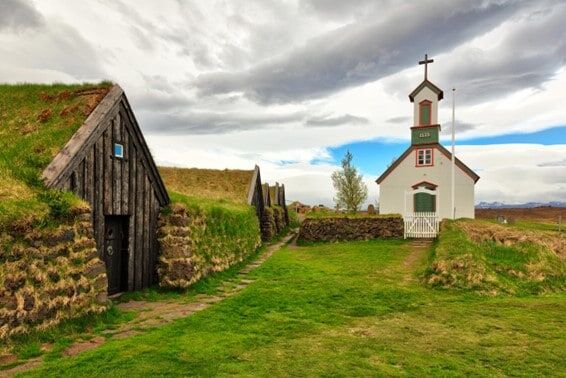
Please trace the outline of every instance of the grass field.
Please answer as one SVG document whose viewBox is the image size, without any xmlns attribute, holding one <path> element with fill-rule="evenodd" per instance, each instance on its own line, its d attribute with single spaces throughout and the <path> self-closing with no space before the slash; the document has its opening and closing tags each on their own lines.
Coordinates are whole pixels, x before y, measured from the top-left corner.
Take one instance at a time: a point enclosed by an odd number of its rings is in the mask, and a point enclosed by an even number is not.
<svg viewBox="0 0 566 378">
<path fill-rule="evenodd" d="M 557 207 L 541 206 L 543 207 L 527 208 L 486 209 L 476 209 L 476 217 L 494 222 L 498 216 L 504 216 L 512 223 L 508 227 L 528 230 L 551 231 L 558 231 L 560 221 L 560 231 L 566 234 L 566 208 L 561 207 Z"/>
<path fill-rule="evenodd" d="M 349 375 L 368 376 L 391 375 L 566 375 L 566 294 L 552 294 L 537 296 L 481 296 L 469 291 L 454 291 L 426 288 L 419 280 L 430 259 L 426 250 L 412 248 L 404 241 L 368 241 L 283 248 L 252 273 L 255 282 L 239 294 L 195 315 L 127 339 L 111 341 L 99 348 L 72 358 L 52 359 L 39 370 L 28 372 L 32 376 L 104 376 L 199 375 L 312 376 Z"/>
</svg>

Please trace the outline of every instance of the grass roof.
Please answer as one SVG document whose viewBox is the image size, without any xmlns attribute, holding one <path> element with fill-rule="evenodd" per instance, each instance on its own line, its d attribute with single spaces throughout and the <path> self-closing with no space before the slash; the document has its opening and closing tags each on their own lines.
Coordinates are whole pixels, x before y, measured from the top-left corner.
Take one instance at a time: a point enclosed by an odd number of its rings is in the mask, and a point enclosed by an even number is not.
<svg viewBox="0 0 566 378">
<path fill-rule="evenodd" d="M 29 220 L 43 218 L 49 211 L 49 196 L 45 196 L 46 189 L 40 179 L 41 173 L 77 130 L 110 89 L 113 84 L 105 82 L 98 84 L 65 85 L 61 84 L 49 85 L 23 84 L 16 85 L 0 84 L 0 178 L 0 229 L 20 219 Z"/>
<path fill-rule="evenodd" d="M 159 170 L 162 178 L 168 190 L 192 197 L 210 200 L 223 200 L 240 204 L 247 204 L 248 194 L 250 183 L 253 177 L 254 170 L 222 170 L 208 169 L 159 167 Z"/>
</svg>

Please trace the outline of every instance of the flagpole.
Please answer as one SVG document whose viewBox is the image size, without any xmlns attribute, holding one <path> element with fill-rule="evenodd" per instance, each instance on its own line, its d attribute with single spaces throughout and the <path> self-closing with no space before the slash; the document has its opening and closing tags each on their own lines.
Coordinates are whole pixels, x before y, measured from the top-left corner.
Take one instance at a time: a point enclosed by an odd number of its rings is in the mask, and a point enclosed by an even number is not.
<svg viewBox="0 0 566 378">
<path fill-rule="evenodd" d="M 451 174 L 451 218 L 454 219 L 456 218 L 455 197 L 455 92 L 456 88 L 453 88 L 452 104 L 452 143 Z"/>
</svg>

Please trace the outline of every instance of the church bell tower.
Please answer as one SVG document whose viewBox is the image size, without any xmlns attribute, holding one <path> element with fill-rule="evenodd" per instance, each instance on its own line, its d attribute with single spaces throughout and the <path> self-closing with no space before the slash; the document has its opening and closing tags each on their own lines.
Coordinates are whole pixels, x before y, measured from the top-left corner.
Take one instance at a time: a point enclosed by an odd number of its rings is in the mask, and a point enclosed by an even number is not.
<svg viewBox="0 0 566 378">
<path fill-rule="evenodd" d="M 425 59 L 418 63 L 425 66 L 424 79 L 409 95 L 409 99 L 414 105 L 414 120 L 411 129 L 411 145 L 423 145 L 439 143 L 440 124 L 438 122 L 438 102 L 443 99 L 443 91 L 428 80 L 428 64 L 435 61 L 429 58 L 425 53 Z"/>
</svg>

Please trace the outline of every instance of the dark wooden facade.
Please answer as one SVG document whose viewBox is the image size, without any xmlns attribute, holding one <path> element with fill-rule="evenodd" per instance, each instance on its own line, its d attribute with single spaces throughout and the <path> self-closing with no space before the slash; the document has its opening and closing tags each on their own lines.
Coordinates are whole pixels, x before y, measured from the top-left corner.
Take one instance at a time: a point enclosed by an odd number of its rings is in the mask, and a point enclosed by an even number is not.
<svg viewBox="0 0 566 378">
<path fill-rule="evenodd" d="M 259 220 L 261 220 L 263 216 L 265 207 L 264 196 L 263 196 L 261 179 L 260 170 L 259 166 L 255 165 L 254 171 L 250 184 L 248 191 L 248 195 L 247 204 L 254 206 Z"/>
<path fill-rule="evenodd" d="M 270 207 L 272 204 L 272 202 L 268 183 L 266 183 L 262 185 L 262 191 L 264 203 L 265 206 Z"/>
<path fill-rule="evenodd" d="M 137 122 L 124 93 L 116 84 L 87 119 L 84 124 L 44 171 L 44 180 L 49 187 L 72 191 L 91 204 L 94 232 L 100 257 L 106 262 L 110 282 L 111 275 L 119 274 L 122 284 L 120 290 L 112 289 L 109 283 L 109 291 L 136 290 L 147 287 L 156 281 L 157 245 L 157 224 L 160 208 L 170 202 L 167 193 Z M 114 268 L 111 258 L 114 250 L 108 244 L 108 223 L 117 219 L 124 225 L 124 254 L 121 272 L 110 271 Z M 115 144 L 123 145 L 123 158 L 115 155 Z"/>
<path fill-rule="evenodd" d="M 284 210 L 285 217 L 285 221 L 287 225 L 290 223 L 288 208 L 286 204 L 285 186 L 282 184 L 279 189 L 279 201 L 280 205 Z"/>
</svg>

